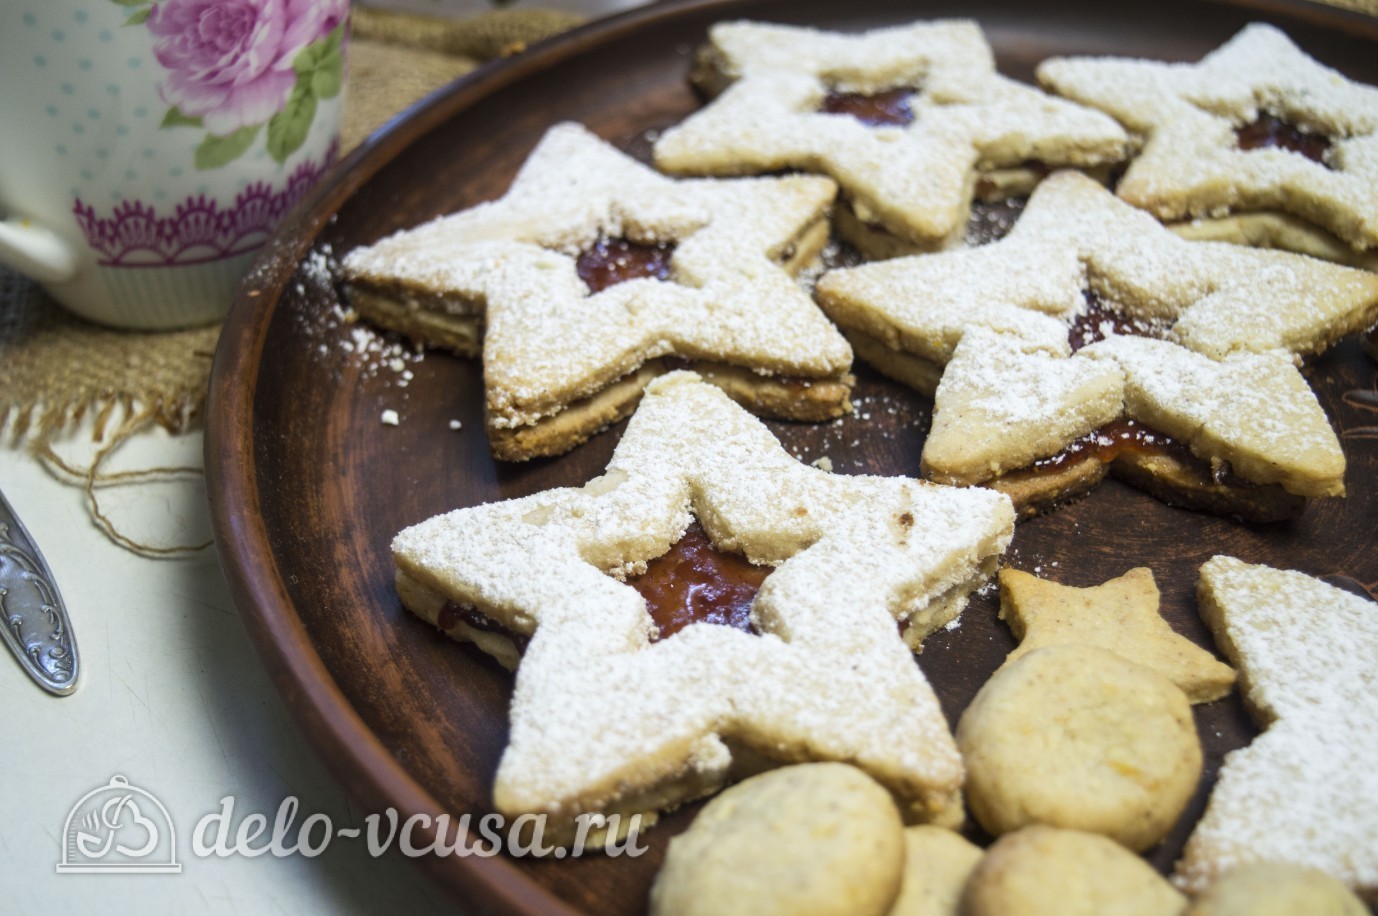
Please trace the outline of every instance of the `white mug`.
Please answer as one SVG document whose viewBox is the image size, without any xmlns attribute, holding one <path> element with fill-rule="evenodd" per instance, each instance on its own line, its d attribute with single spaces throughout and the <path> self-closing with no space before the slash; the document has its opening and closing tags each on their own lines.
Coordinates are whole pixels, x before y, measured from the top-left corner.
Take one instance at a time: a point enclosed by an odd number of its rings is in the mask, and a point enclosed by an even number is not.
<svg viewBox="0 0 1378 916">
<path fill-rule="evenodd" d="M 277 223 L 329 166 L 337 154 L 348 0 L 3 0 L 0 4 L 0 260 L 38 280 L 57 301 L 88 319 L 120 328 L 165 329 L 208 323 L 224 316 L 238 281 Z"/>
</svg>

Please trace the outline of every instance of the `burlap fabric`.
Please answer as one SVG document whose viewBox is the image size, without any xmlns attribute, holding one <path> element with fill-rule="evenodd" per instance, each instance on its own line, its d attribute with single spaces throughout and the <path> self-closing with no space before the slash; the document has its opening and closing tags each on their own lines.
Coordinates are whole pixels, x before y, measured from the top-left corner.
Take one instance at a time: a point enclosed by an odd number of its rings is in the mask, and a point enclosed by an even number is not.
<svg viewBox="0 0 1378 916">
<path fill-rule="evenodd" d="M 9 444 L 47 440 L 94 416 L 98 435 L 122 428 L 156 422 L 173 431 L 183 431 L 201 417 L 218 327 L 163 333 L 121 332 L 91 324 L 62 311 L 28 279 L 0 267 L 0 425 Z M 473 69 L 485 58 L 506 53 L 579 23 L 579 17 L 556 11 L 498 11 L 467 20 L 445 21 L 359 9 L 355 15 L 342 145 L 347 150 L 358 144 L 375 128 L 428 93 Z"/>
<path fill-rule="evenodd" d="M 123 535 L 101 510 L 98 492 L 104 486 L 133 484 L 197 470 L 163 467 L 108 475 L 103 463 L 127 438 L 155 423 L 177 433 L 191 428 L 203 417 L 210 370 L 220 326 L 161 333 L 117 331 L 92 324 L 63 311 L 28 279 L 0 266 L 0 429 L 5 447 L 29 447 L 55 475 L 85 488 L 91 520 L 122 546 L 149 556 L 175 555 L 204 545 L 146 545 Z M 355 10 L 341 149 L 350 150 L 379 126 L 432 91 L 469 72 L 485 59 L 521 50 L 530 43 L 580 23 L 581 16 L 548 10 L 496 11 L 470 19 L 449 21 L 359 8 Z M 61 458 L 52 447 L 54 439 L 89 426 L 99 444 L 90 458 L 79 461 Z"/>
</svg>

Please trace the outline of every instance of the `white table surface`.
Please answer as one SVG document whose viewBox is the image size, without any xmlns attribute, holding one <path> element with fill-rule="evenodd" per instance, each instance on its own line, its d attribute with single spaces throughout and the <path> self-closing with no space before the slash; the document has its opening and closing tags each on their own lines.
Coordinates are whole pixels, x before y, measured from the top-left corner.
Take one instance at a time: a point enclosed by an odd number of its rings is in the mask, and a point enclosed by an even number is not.
<svg viewBox="0 0 1378 916">
<path fill-rule="evenodd" d="M 82 490 L 56 482 L 25 452 L 0 446 L 0 487 L 46 556 L 69 610 L 81 660 L 80 686 L 70 697 L 53 698 L 31 682 L 7 651 L 0 650 L 0 913 L 297 913 L 456 912 L 457 904 L 398 852 L 371 859 L 362 840 L 336 840 L 319 856 L 196 858 L 190 837 L 197 820 L 219 809 L 221 797 L 234 795 L 236 817 L 258 811 L 271 818 L 287 795 L 300 799 L 299 817 L 322 811 L 338 827 L 363 821 L 280 702 L 237 614 L 213 548 L 184 559 L 158 560 L 139 557 L 114 545 L 88 520 Z M 88 791 L 106 785 L 116 773 L 159 798 L 172 816 L 182 874 L 57 874 L 68 810 Z M 198 539 L 209 530 L 203 486 L 186 484 L 110 494 L 103 502 L 125 525 L 148 539 L 170 531 Z M 121 463 L 144 466 L 200 463 L 201 435 L 168 436 L 160 431 L 141 435 L 120 454 Z"/>
<path fill-rule="evenodd" d="M 300 800 L 297 822 L 319 811 L 337 827 L 362 825 L 363 818 L 296 727 L 272 686 L 235 609 L 213 547 L 184 559 L 145 559 L 115 546 L 90 521 L 81 489 L 58 482 L 6 439 L 0 446 L 0 488 L 44 553 L 67 605 L 80 654 L 81 680 L 74 695 L 54 699 L 34 685 L 5 649 L 0 648 L 0 914 L 246 913 L 454 913 L 464 908 L 396 850 L 371 858 L 363 840 L 335 839 L 320 856 L 197 858 L 190 836 L 199 819 L 219 809 L 222 797 L 234 795 L 236 819 L 257 811 L 271 820 L 286 796 Z M 57 874 L 67 815 L 77 801 L 118 774 L 157 797 L 170 812 L 176 832 L 181 874 Z M 103 494 L 103 501 L 123 525 L 149 541 L 174 533 L 191 542 L 210 537 L 204 487 L 185 485 Z M 119 464 L 138 467 L 201 464 L 201 434 L 170 436 L 160 430 L 141 435 L 121 451 Z M 470 15 L 494 7 L 485 0 L 379 0 L 373 5 L 443 16 Z M 641 0 L 517 0 L 517 8 L 545 6 L 596 17 L 637 5 Z M 64 455 L 90 454 L 81 435 L 65 441 Z"/>
</svg>

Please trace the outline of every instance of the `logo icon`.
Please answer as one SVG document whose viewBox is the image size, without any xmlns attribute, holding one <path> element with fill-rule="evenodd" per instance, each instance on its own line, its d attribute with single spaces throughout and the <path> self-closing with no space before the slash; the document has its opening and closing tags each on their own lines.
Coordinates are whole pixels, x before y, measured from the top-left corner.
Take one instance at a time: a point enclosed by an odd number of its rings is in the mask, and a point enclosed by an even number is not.
<svg viewBox="0 0 1378 916">
<path fill-rule="evenodd" d="M 59 873 L 181 873 L 182 865 L 176 861 L 175 829 L 168 811 L 158 799 L 148 792 L 130 784 L 122 775 L 114 775 L 108 784 L 88 792 L 73 806 L 64 825 L 62 859 L 55 869 Z"/>
</svg>

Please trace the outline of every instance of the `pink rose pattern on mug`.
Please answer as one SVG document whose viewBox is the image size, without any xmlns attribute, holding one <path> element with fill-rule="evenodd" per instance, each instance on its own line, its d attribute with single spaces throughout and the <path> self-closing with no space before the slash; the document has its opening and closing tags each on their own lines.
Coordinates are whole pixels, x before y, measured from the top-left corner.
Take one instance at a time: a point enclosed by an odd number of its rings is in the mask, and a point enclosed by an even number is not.
<svg viewBox="0 0 1378 916">
<path fill-rule="evenodd" d="M 342 48 L 347 26 L 348 0 L 111 0 L 131 11 L 124 28 L 146 28 L 154 38 L 153 55 L 161 69 L 157 94 L 168 106 L 157 129 L 202 132 L 192 158 L 195 170 L 219 170 L 248 153 L 262 137 L 264 151 L 280 165 L 306 143 L 320 100 L 332 99 L 341 92 L 344 63 Z M 284 216 L 334 160 L 339 147 L 333 142 L 320 161 L 302 160 L 279 187 L 263 179 L 249 184 L 228 205 L 205 193 L 186 197 L 163 216 L 150 201 L 123 199 L 106 216 L 78 196 L 71 211 L 103 267 L 190 265 L 245 255 L 261 245 Z"/>
</svg>

